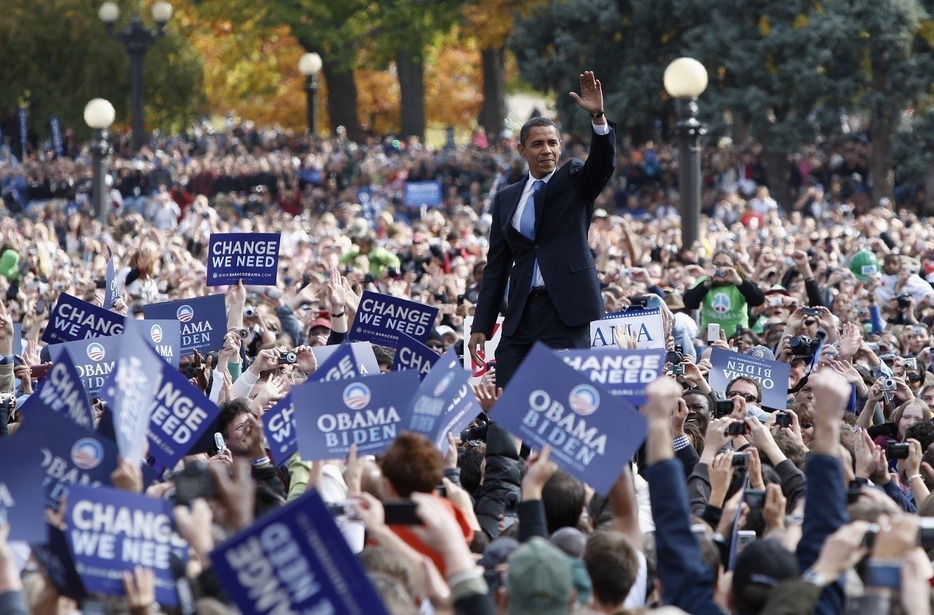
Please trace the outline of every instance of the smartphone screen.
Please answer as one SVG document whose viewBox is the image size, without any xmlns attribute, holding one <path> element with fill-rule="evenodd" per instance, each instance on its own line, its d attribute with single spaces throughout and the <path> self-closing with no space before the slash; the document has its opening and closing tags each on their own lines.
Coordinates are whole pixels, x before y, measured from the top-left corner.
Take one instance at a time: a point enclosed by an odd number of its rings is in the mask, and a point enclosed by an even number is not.
<svg viewBox="0 0 934 615">
<path fill-rule="evenodd" d="M 422 523 L 416 512 L 416 504 L 410 500 L 396 500 L 384 502 L 385 523 L 388 525 L 421 525 Z"/>
<path fill-rule="evenodd" d="M 709 323 L 707 329 L 707 342 L 715 342 L 720 340 L 720 325 L 717 323 Z"/>
</svg>

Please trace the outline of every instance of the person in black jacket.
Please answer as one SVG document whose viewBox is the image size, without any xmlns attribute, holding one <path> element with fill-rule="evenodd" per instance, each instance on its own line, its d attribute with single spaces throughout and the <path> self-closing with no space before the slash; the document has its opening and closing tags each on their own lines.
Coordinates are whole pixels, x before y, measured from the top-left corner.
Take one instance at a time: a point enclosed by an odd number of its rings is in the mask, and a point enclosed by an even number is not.
<svg viewBox="0 0 934 615">
<path fill-rule="evenodd" d="M 481 527 L 491 540 L 500 535 L 500 518 L 505 515 L 507 501 L 519 502 L 520 483 L 522 472 L 520 457 L 513 437 L 506 429 L 494 423 L 490 423 L 485 426 L 485 434 L 473 433 L 478 438 L 486 440 L 486 463 L 481 485 L 475 493 L 475 512 Z"/>
</svg>

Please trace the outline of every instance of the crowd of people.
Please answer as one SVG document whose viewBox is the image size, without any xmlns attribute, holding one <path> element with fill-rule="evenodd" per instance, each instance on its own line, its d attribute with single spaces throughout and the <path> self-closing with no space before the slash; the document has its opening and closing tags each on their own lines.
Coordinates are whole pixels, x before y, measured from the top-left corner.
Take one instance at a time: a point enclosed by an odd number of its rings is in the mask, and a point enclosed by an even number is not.
<svg viewBox="0 0 934 615">
<path fill-rule="evenodd" d="M 317 368 L 312 347 L 345 342 L 362 291 L 371 290 L 440 307 L 428 346 L 469 355 L 469 327 L 483 287 L 496 192 L 528 176 L 514 136 L 489 144 L 431 149 L 414 140 L 353 143 L 342 136 L 312 141 L 245 125 L 229 132 L 154 140 L 132 157 L 112 160 L 103 217 L 93 210 L 88 151 L 55 160 L 18 160 L 9 150 L 0 154 L 0 188 L 6 213 L 0 224 L 0 352 L 0 384 L 5 387 L 0 434 L 15 439 L 22 403 L 38 385 L 28 368 L 47 360 L 39 340 L 60 292 L 101 305 L 107 262 L 113 255 L 122 292 L 113 310 L 140 319 L 143 305 L 215 293 L 205 283 L 207 239 L 220 232 L 281 232 L 278 286 L 226 288 L 228 332 L 218 353 L 184 357 L 179 368 L 219 406 L 224 448 L 202 457 L 216 487 L 216 499 L 175 507 L 175 523 L 193 555 L 189 571 L 200 613 L 233 612 L 234 606 L 210 568 L 215 543 L 315 487 L 330 504 L 348 505 L 337 520 L 390 613 L 634 613 L 677 608 L 689 613 L 930 613 L 934 506 L 934 369 L 930 355 L 934 333 L 934 231 L 928 221 L 889 202 L 868 203 L 865 140 L 807 149 L 794 159 L 800 194 L 794 203 L 775 203 L 757 147 L 722 144 L 706 153 L 703 226 L 698 244 L 680 247 L 674 150 L 667 144 L 620 145 L 614 174 L 596 197 L 588 238 L 605 313 L 620 313 L 651 294 L 661 299 L 668 348 L 682 352 L 649 388 L 642 410 L 649 435 L 635 460 L 621 460 L 619 480 L 607 494 L 558 469 L 547 448 L 529 453 L 501 425 L 494 369 L 474 389 L 483 412 L 463 434 L 452 434 L 446 455 L 422 437 L 404 433 L 381 457 L 269 463 L 261 416 Z M 0 613 L 67 613 L 82 608 L 60 595 L 24 545 L 7 544 L 8 525 L 0 525 Z M 719 392 L 707 382 L 715 347 L 791 364 L 786 407 L 765 409 L 759 381 L 740 376 Z M 136 613 L 156 612 L 151 569 L 139 569 L 125 576 L 126 597 L 109 605 Z M 166 498 L 174 486 L 169 474 L 145 485 L 139 468 L 124 461 L 113 475 L 116 487 Z M 403 528 L 387 524 L 382 502 L 400 498 L 413 500 L 421 524 Z M 406 182 L 439 180 L 442 202 L 430 207 L 405 202 Z M 587 158 L 590 140 L 564 135 L 561 161 Z M 374 347 L 381 368 L 390 369 L 392 348 Z M 296 364 L 282 367 L 277 357 L 294 350 Z M 22 340 L 13 341 L 13 323 L 22 323 Z"/>
</svg>

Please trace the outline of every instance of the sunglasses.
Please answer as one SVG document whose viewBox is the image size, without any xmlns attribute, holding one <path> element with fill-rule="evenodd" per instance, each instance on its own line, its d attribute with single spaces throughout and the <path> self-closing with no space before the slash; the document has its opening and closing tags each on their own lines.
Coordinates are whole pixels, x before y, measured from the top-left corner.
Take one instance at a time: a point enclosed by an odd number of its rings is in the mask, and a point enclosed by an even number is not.
<svg viewBox="0 0 934 615">
<path fill-rule="evenodd" d="M 815 325 L 817 321 L 813 319 L 808 319 L 804 321 L 804 325 L 806 326 L 810 326 Z"/>
<path fill-rule="evenodd" d="M 726 393 L 727 397 L 733 398 L 734 397 L 742 397 L 746 402 L 753 403 L 757 403 L 759 398 L 755 395 L 750 393 L 744 393 L 737 391 L 730 391 Z"/>
</svg>

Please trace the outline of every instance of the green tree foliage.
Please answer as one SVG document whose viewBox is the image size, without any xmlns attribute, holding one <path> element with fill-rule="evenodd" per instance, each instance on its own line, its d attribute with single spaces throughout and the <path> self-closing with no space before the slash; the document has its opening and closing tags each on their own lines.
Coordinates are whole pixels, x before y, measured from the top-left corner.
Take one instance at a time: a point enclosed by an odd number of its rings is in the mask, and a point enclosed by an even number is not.
<svg viewBox="0 0 934 615">
<path fill-rule="evenodd" d="M 116 110 L 116 129 L 130 124 L 129 75 L 128 58 L 118 42 L 108 37 L 93 5 L 84 0 L 6 0 L 3 4 L 3 17 L 0 21 L 0 66 L 4 67 L 4 77 L 0 82 L 0 108 L 4 113 L 16 107 L 26 91 L 30 94 L 30 129 L 42 138 L 47 138 L 46 124 L 50 114 L 59 114 L 64 126 L 74 129 L 79 140 L 89 138 L 90 132 L 83 120 L 83 108 L 91 98 L 102 97 L 111 101 Z M 201 73 L 198 60 L 183 41 L 173 35 L 170 23 L 168 36 L 156 43 L 147 56 L 145 64 L 145 116 L 147 128 L 179 129 L 202 112 Z M 124 14 L 130 13 L 135 3 L 121 3 Z"/>
</svg>

